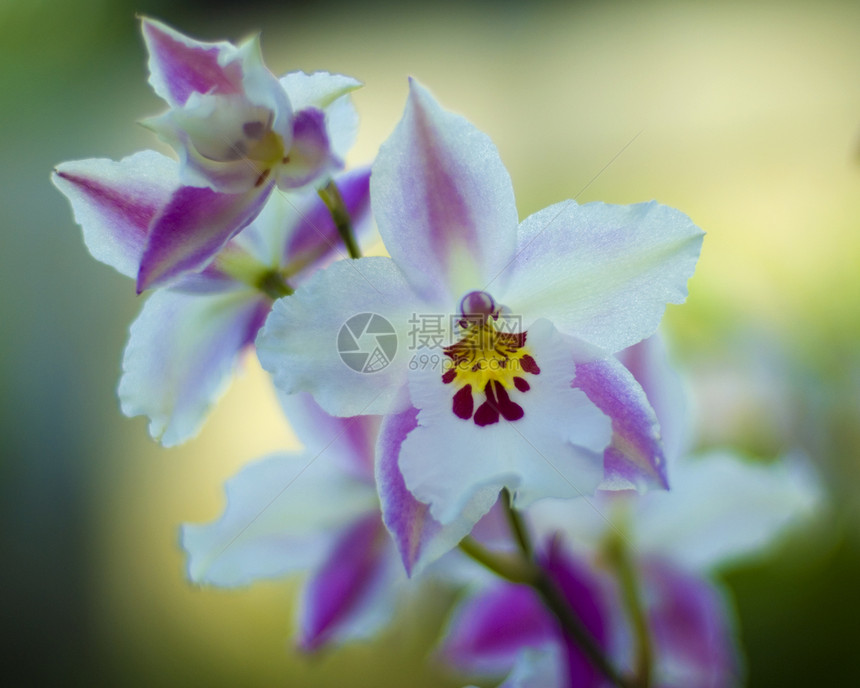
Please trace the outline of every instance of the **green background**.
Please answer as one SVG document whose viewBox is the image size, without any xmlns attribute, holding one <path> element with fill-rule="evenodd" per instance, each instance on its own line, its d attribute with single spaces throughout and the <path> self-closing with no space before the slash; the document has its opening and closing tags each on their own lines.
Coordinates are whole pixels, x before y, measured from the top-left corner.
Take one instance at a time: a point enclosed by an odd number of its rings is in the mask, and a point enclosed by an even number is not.
<svg viewBox="0 0 860 688">
<path fill-rule="evenodd" d="M 439 600 L 399 611 L 397 625 L 375 641 L 304 659 L 290 648 L 296 581 L 267 583 L 236 591 L 200 589 L 186 583 L 176 535 L 179 522 L 212 520 L 223 508 L 222 484 L 244 461 L 295 442 L 253 358 L 196 441 L 166 451 L 148 440 L 143 419 L 125 420 L 119 412 L 114 392 L 127 328 L 141 305 L 130 282 L 88 256 L 65 199 L 48 183 L 53 164 L 92 156 L 118 158 L 157 143 L 136 121 L 163 108 L 146 84 L 145 54 L 134 14 L 149 13 L 200 39 L 239 39 L 261 29 L 264 53 L 273 72 L 327 70 L 356 76 L 367 84 L 355 97 L 363 123 L 350 163 L 368 163 L 401 114 L 409 74 L 493 137 L 512 176 L 522 216 L 565 198 L 626 203 L 654 198 L 685 211 L 708 233 L 689 301 L 666 315 L 679 361 L 690 373 L 701 447 L 732 446 L 764 460 L 800 449 L 818 469 L 827 494 L 819 519 L 783 541 L 766 556 L 724 572 L 733 595 L 751 686 L 860 686 L 856 655 L 860 632 L 860 565 L 858 493 L 860 430 L 860 8 L 854 3 L 445 3 L 423 6 L 328 2 L 323 4 L 0 0 L 0 223 L 0 382 L 2 387 L 0 491 L 2 673 L 17 685 L 132 685 L 459 686 L 466 682 L 424 660 L 447 609 Z"/>
</svg>

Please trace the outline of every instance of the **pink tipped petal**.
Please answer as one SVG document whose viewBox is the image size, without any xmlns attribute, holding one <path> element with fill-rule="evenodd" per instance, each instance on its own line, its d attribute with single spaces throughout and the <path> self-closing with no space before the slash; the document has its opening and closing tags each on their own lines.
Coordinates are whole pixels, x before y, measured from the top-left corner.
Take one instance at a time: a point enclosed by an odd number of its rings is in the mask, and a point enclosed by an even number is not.
<svg viewBox="0 0 860 688">
<path fill-rule="evenodd" d="M 625 206 L 590 203 L 579 207 L 573 200 L 547 207 L 528 218 L 520 225 L 517 256 L 499 282 L 498 300 L 529 319 L 543 317 L 553 322 L 562 332 L 576 336 L 611 353 L 631 345 L 655 332 L 667 303 L 683 303 L 687 293 L 686 283 L 693 273 L 702 243 L 703 233 L 681 212 L 654 202 Z"/>
<path fill-rule="evenodd" d="M 461 670 L 481 674 L 502 674 L 513 668 L 518 654 L 524 649 L 545 647 L 558 639 L 554 621 L 533 589 L 529 586 L 495 582 L 484 591 L 462 603 L 458 606 L 446 631 L 440 652 L 445 661 Z"/>
<path fill-rule="evenodd" d="M 123 371 L 118 390 L 123 412 L 127 416 L 146 415 L 150 420 L 149 433 L 167 447 L 182 443 L 198 432 L 210 408 L 226 389 L 242 349 L 252 342 L 269 309 L 268 301 L 253 292 L 245 291 L 210 295 L 190 294 L 161 290 L 150 296 L 132 327 L 123 360 Z"/>
<path fill-rule="evenodd" d="M 242 194 L 219 194 L 207 188 L 191 187 L 180 187 L 152 224 L 137 276 L 138 293 L 152 287 L 164 285 L 183 274 L 204 268 L 224 245 L 256 216 L 263 206 L 270 188 L 264 185 Z"/>
<path fill-rule="evenodd" d="M 216 93 L 227 94 L 239 92 L 242 74 L 241 64 L 236 60 L 238 50 L 227 42 L 209 43 L 196 41 L 155 20 L 144 18 L 142 22 L 142 31 L 149 54 L 150 83 L 157 94 L 173 106 L 183 105 L 192 93 Z"/>
<path fill-rule="evenodd" d="M 605 481 L 601 484 L 602 489 L 619 490 L 634 489 L 643 490 L 649 487 L 668 489 L 666 466 L 657 419 L 642 388 L 630 372 L 617 359 L 609 358 L 577 364 L 573 387 L 583 390 L 592 402 L 611 419 L 613 432 L 612 441 L 604 454 Z"/>
<path fill-rule="evenodd" d="M 320 109 L 311 108 L 299 111 L 293 117 L 292 144 L 284 158 L 284 164 L 280 166 L 277 179 L 278 186 L 283 189 L 297 188 L 308 185 L 315 180 L 325 177 L 343 166 L 343 162 L 333 156 L 326 128 L 325 115 Z"/>
<path fill-rule="evenodd" d="M 306 650 L 311 651 L 318 649 L 335 635 L 339 626 L 360 608 L 365 598 L 372 595 L 384 580 L 387 545 L 387 536 L 377 513 L 371 513 L 352 524 L 341 532 L 324 563 L 309 581 L 304 594 L 304 606 L 300 623 L 301 633 L 300 645 Z"/>
<path fill-rule="evenodd" d="M 455 547 L 463 537 L 469 533 L 473 524 L 469 518 L 461 519 L 443 528 L 430 514 L 428 505 L 419 502 L 407 489 L 398 465 L 400 449 L 406 437 L 417 425 L 417 409 L 409 408 L 404 412 L 387 416 L 381 428 L 377 448 L 376 479 L 384 522 L 397 546 L 407 575 L 417 574 L 428 565 Z"/>
<path fill-rule="evenodd" d="M 170 198 L 171 194 L 178 186 L 177 163 L 154 151 L 144 151 L 128 157 L 119 162 L 97 159 L 63 163 L 56 168 L 52 181 L 71 203 L 76 221 L 83 229 L 84 240 L 90 253 L 98 260 L 113 267 L 123 274 L 132 277 L 136 276 L 145 244 L 148 227 L 153 219 Z"/>
<path fill-rule="evenodd" d="M 390 259 L 380 257 L 338 261 L 326 268 L 317 271 L 289 297 L 278 300 L 257 340 L 257 351 L 262 366 L 272 374 L 275 386 L 287 395 L 300 391 L 310 392 L 323 409 L 334 415 L 351 416 L 397 412 L 409 406 L 406 384 L 409 358 L 408 344 L 409 321 L 416 308 L 421 308 L 404 277 Z"/>
<path fill-rule="evenodd" d="M 228 587 L 242 586 L 259 579 L 272 578 L 325 565 L 341 532 L 370 513 L 376 520 L 376 528 L 381 531 L 374 490 L 366 484 L 345 478 L 340 466 L 327 455 L 305 452 L 297 455 L 275 455 L 249 463 L 225 483 L 226 506 L 220 518 L 208 524 L 185 524 L 182 529 L 182 545 L 188 556 L 187 569 L 190 580 L 196 583 Z"/>
<path fill-rule="evenodd" d="M 652 560 L 646 562 L 641 569 L 642 581 L 651 631 L 653 635 L 655 655 L 658 659 L 656 685 L 676 688 L 725 688 L 741 685 L 741 674 L 735 641 L 729 620 L 727 604 L 720 591 L 706 579 L 691 575 L 665 561 Z"/>
<path fill-rule="evenodd" d="M 444 111 L 424 88 L 412 81 L 404 115 L 391 137 L 384 143 L 374 164 L 371 185 L 374 214 L 387 249 L 418 291 L 425 294 L 445 295 L 453 302 L 469 290 L 481 289 L 501 271 L 514 254 L 517 212 L 509 176 L 500 159 L 496 148 L 489 138 L 460 116 Z"/>
</svg>

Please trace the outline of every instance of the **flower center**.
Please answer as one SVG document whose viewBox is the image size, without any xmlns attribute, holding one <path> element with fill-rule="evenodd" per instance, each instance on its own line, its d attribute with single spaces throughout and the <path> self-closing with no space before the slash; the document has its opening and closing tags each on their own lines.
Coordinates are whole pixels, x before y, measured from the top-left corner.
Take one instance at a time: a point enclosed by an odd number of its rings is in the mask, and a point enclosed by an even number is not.
<svg viewBox="0 0 860 688">
<path fill-rule="evenodd" d="M 477 426 L 486 426 L 499 422 L 500 416 L 512 422 L 525 416 L 522 407 L 511 399 L 511 393 L 526 393 L 531 387 L 525 376 L 540 374 L 540 368 L 525 346 L 527 332 L 504 331 L 505 319 L 500 320 L 500 312 L 491 296 L 485 292 L 471 292 L 462 299 L 460 307 L 462 317 L 459 322 L 462 338 L 442 351 L 448 359 L 444 362 L 442 380 L 444 384 L 453 384 L 457 389 L 453 396 L 452 410 L 455 415 L 464 420 L 473 419 Z M 475 395 L 484 400 L 475 409 Z"/>
</svg>

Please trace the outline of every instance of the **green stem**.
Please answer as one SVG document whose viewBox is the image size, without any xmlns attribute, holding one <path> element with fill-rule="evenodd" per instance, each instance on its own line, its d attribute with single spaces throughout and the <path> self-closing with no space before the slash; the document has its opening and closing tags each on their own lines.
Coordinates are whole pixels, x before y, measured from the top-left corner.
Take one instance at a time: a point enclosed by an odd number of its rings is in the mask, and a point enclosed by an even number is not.
<svg viewBox="0 0 860 688">
<path fill-rule="evenodd" d="M 459 549 L 471 558 L 491 571 L 506 580 L 515 583 L 533 584 L 538 574 L 536 567 L 519 559 L 514 559 L 491 551 L 479 543 L 470 536 L 466 536 L 459 544 Z"/>
<path fill-rule="evenodd" d="M 362 256 L 354 236 L 350 215 L 337 186 L 332 179 L 326 185 L 318 190 L 319 195 L 327 207 L 335 224 L 339 234 L 351 258 L 358 258 Z"/>
<path fill-rule="evenodd" d="M 634 563 L 622 537 L 618 534 L 611 537 L 607 544 L 607 557 L 616 574 L 620 586 L 622 599 L 632 627 L 634 636 L 636 677 L 633 683 L 634 688 L 650 688 L 653 676 L 653 646 L 647 618 L 637 582 Z"/>
</svg>

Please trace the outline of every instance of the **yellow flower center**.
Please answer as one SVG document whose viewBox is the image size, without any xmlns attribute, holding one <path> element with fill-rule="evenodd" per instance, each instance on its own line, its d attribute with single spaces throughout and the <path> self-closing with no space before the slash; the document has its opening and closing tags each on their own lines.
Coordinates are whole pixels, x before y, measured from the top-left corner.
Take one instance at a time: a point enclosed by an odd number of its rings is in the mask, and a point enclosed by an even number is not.
<svg viewBox="0 0 860 688">
<path fill-rule="evenodd" d="M 499 422 L 500 417 L 513 421 L 522 418 L 524 414 L 522 407 L 511 399 L 511 393 L 525 393 L 531 388 L 525 376 L 540 374 L 540 368 L 526 346 L 527 332 L 507 332 L 498 330 L 498 313 L 492 314 L 465 314 L 460 323 L 464 336 L 453 345 L 445 348 L 443 353 L 449 358 L 444 362 L 442 380 L 446 384 L 455 383 L 457 390 L 454 395 L 452 409 L 455 415 L 465 420 L 473 419 L 478 426 L 485 426 Z M 475 410 L 474 394 L 483 394 L 484 400 Z"/>
</svg>

